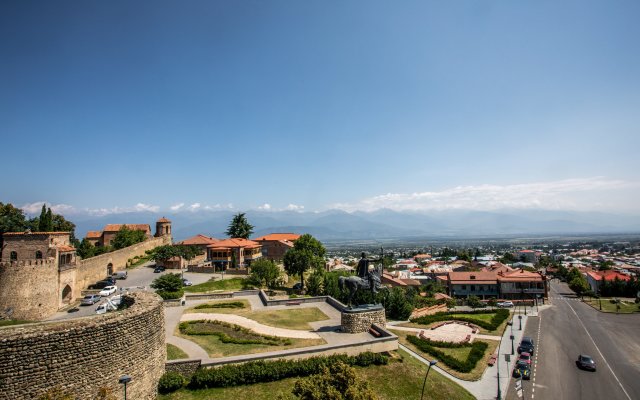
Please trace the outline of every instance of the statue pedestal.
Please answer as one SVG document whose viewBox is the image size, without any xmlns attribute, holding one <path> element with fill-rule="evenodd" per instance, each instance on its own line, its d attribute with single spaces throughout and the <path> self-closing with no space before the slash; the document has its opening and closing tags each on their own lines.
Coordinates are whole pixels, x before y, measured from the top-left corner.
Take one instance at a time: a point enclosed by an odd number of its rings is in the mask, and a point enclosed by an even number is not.
<svg viewBox="0 0 640 400">
<path fill-rule="evenodd" d="M 384 327 L 386 323 L 385 311 L 381 304 L 362 305 L 342 311 L 341 316 L 341 323 L 342 331 L 346 333 L 359 333 L 368 332 L 372 324 L 375 324 Z"/>
</svg>

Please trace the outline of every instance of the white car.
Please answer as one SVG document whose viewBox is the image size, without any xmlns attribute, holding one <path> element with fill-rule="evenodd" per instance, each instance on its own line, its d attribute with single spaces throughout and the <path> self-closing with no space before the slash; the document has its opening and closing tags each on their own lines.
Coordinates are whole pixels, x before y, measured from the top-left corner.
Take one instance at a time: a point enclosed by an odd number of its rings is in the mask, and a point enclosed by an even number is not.
<svg viewBox="0 0 640 400">
<path fill-rule="evenodd" d="M 505 308 L 509 308 L 514 307 L 514 303 L 510 301 L 506 301 L 502 302 L 498 302 L 497 305 L 496 303 L 497 307 Z"/>
<path fill-rule="evenodd" d="M 117 290 L 117 286 L 113 285 L 111 286 L 107 286 L 102 289 L 99 293 L 100 296 L 105 297 L 110 295 L 116 292 Z"/>
</svg>

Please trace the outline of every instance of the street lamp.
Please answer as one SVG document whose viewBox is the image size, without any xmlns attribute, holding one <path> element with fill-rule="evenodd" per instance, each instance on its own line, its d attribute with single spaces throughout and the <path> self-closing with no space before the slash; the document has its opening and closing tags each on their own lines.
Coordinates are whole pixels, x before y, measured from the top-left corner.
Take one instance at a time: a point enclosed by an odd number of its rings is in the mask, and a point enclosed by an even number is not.
<svg viewBox="0 0 640 400">
<path fill-rule="evenodd" d="M 423 386 L 421 396 L 421 400 L 423 399 L 424 392 L 428 375 L 431 367 L 437 364 L 437 362 L 436 360 L 432 360 L 431 362 L 430 360 L 423 384 Z"/>
<path fill-rule="evenodd" d="M 124 386 L 124 400 L 128 399 L 127 398 L 127 383 L 128 383 L 133 379 L 128 375 L 122 375 L 119 379 L 119 384 L 123 384 Z"/>
<path fill-rule="evenodd" d="M 522 315 L 520 315 L 518 316 L 519 322 L 519 330 L 522 330 Z"/>
<path fill-rule="evenodd" d="M 514 355 L 515 354 L 514 347 L 514 335 L 513 334 L 511 335 L 510 336 L 512 348 L 511 351 L 511 355 Z"/>
</svg>

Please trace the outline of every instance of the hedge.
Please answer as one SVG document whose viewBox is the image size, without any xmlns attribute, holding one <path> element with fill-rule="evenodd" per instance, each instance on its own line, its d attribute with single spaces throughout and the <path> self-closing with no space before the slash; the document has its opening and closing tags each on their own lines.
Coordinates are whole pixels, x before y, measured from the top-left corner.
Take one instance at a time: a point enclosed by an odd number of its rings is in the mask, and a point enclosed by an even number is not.
<svg viewBox="0 0 640 400">
<path fill-rule="evenodd" d="M 157 290 L 156 293 L 161 296 L 164 300 L 178 299 L 182 298 L 184 294 L 184 290 L 175 291 L 171 291 Z"/>
<path fill-rule="evenodd" d="M 420 350 L 433 356 L 446 365 L 455 370 L 462 373 L 467 373 L 473 370 L 477 364 L 477 362 L 483 359 L 485 351 L 488 347 L 487 343 L 479 341 L 476 341 L 471 344 L 469 343 L 462 343 L 454 344 L 446 342 L 439 342 L 426 339 L 422 339 L 415 336 L 408 336 L 407 339 L 410 343 L 414 344 Z M 456 347 L 471 347 L 471 350 L 466 360 L 462 361 L 443 352 L 438 349 L 434 346 L 451 348 Z"/>
<path fill-rule="evenodd" d="M 489 331 L 495 330 L 509 317 L 510 313 L 507 309 L 500 309 L 493 311 L 480 310 L 453 312 L 441 312 L 416 318 L 410 321 L 415 323 L 427 325 L 436 322 L 454 320 L 468 322 L 477 325 Z M 494 313 L 492 320 L 488 322 L 470 317 L 462 317 L 460 316 L 452 317 L 453 314 L 466 314 L 470 315 L 477 314 L 490 314 Z"/>
<path fill-rule="evenodd" d="M 292 341 L 287 338 L 282 338 L 274 336 L 262 335 L 240 326 L 215 320 L 195 320 L 193 321 L 184 321 L 179 324 L 179 329 L 182 334 L 191 335 L 210 335 L 218 337 L 222 343 L 245 344 L 259 344 L 275 346 L 282 345 L 291 345 Z M 224 332 L 205 329 L 198 329 L 193 326 L 194 324 L 208 323 L 214 325 L 218 325 L 252 337 L 247 339 L 243 338 L 238 338 L 231 336 Z"/>
<path fill-rule="evenodd" d="M 163 374 L 159 381 L 158 386 L 158 390 L 161 394 L 165 394 L 173 392 L 183 387 L 186 382 L 185 377 L 178 372 L 168 371 Z"/>
<path fill-rule="evenodd" d="M 245 304 L 244 303 L 239 301 L 234 301 L 236 302 L 227 302 L 208 304 L 201 304 L 193 308 L 198 309 L 204 309 L 215 308 L 213 309 L 222 308 L 244 308 Z"/>
<path fill-rule="evenodd" d="M 324 357 L 314 357 L 305 359 L 295 360 L 254 361 L 241 364 L 227 365 L 215 368 L 203 368 L 196 371 L 188 385 L 189 389 L 200 389 L 220 387 L 228 387 L 276 381 L 293 377 L 303 377 L 319 373 L 323 367 L 327 367 L 340 361 L 348 365 L 365 367 L 371 365 L 385 365 L 388 361 L 387 357 L 377 353 L 366 352 L 355 356 L 348 356 L 344 354 L 333 355 Z"/>
</svg>

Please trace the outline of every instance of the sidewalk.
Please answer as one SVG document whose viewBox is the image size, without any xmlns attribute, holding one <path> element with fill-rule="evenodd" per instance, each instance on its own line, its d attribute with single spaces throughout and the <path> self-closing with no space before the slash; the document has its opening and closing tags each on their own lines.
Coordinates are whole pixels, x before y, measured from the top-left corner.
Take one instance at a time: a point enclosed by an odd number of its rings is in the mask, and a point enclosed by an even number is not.
<svg viewBox="0 0 640 400">
<path fill-rule="evenodd" d="M 539 312 L 551 306 L 549 304 L 544 306 L 540 306 L 537 312 L 535 307 L 527 308 L 527 315 L 516 313 L 512 314 L 512 318 L 513 324 L 511 329 L 508 325 L 503 335 L 498 348 L 498 359 L 496 363 L 493 367 L 487 367 L 481 378 L 477 381 L 466 381 L 455 377 L 437 366 L 431 367 L 441 374 L 462 386 L 471 393 L 479 400 L 493 400 L 498 398 L 498 370 L 500 376 L 499 380 L 500 386 L 501 398 L 505 398 L 511 378 L 512 369 L 517 357 L 517 348 L 523 335 L 529 316 L 537 316 Z M 401 344 L 400 348 L 407 352 L 420 361 L 427 364 L 429 361 Z M 511 341 L 510 336 L 512 327 L 514 338 L 513 343 L 514 351 L 514 355 L 511 357 Z M 509 354 L 511 358 L 509 364 L 505 360 L 505 354 Z M 518 316 L 522 316 L 522 329 L 520 329 L 520 321 Z M 485 363 L 487 359 L 480 361 Z"/>
</svg>

